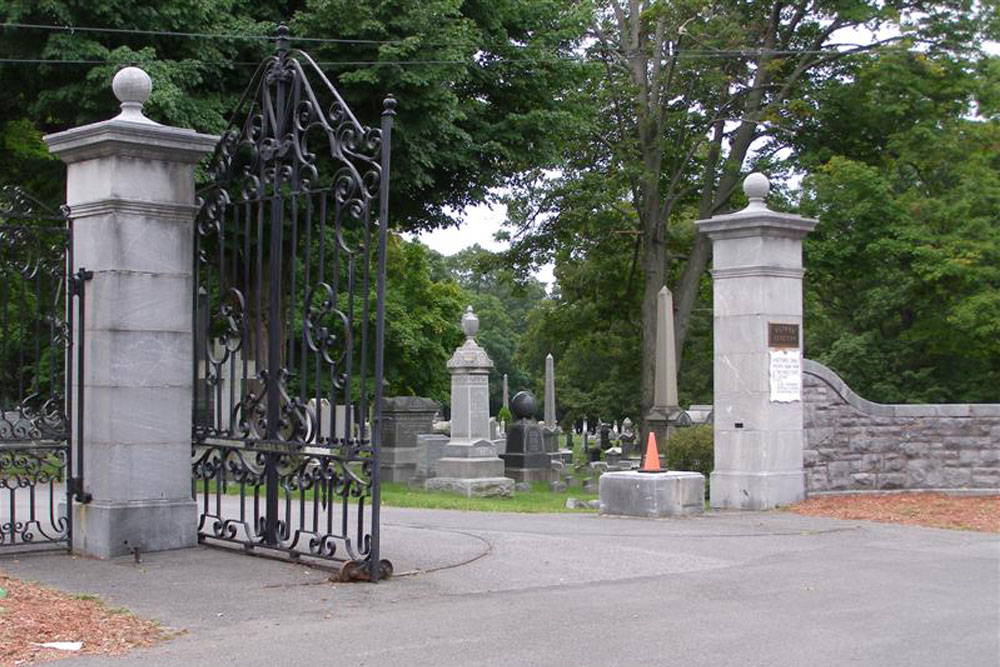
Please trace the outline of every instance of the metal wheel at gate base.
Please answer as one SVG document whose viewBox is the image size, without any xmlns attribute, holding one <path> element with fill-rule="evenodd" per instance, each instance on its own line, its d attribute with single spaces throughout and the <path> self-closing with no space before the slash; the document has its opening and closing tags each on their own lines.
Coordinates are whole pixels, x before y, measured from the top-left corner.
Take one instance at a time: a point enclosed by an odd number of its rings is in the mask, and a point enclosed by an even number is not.
<svg viewBox="0 0 1000 667">
<path fill-rule="evenodd" d="M 334 580 L 346 583 L 372 580 L 369 563 L 354 561 L 346 561 L 341 566 Z M 393 567 L 391 562 L 386 559 L 379 560 L 379 580 L 384 580 L 390 578 L 393 573 Z"/>
<path fill-rule="evenodd" d="M 278 29 L 276 53 L 262 61 L 217 148 L 210 167 L 212 183 L 200 192 L 200 210 L 196 219 L 194 317 L 193 491 L 200 508 L 199 534 L 204 543 L 225 542 L 299 558 L 354 562 L 379 562 L 379 464 L 383 358 L 389 152 L 395 99 L 386 98 L 380 128 L 362 125 L 311 56 L 290 46 L 287 28 Z"/>
</svg>

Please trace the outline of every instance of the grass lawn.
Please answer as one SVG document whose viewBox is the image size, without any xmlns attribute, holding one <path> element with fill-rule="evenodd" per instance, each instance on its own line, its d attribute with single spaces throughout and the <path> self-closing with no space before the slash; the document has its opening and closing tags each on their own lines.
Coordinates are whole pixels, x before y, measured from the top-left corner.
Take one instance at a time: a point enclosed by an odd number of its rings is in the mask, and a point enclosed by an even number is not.
<svg viewBox="0 0 1000 667">
<path fill-rule="evenodd" d="M 595 513 L 598 509 L 584 508 L 571 510 L 566 508 L 566 500 L 571 497 L 582 501 L 599 499 L 596 493 L 585 493 L 578 487 L 559 493 L 550 492 L 546 483 L 535 483 L 529 492 L 516 492 L 512 498 L 469 498 L 447 493 L 426 491 L 422 489 L 411 489 L 404 483 L 383 482 L 381 486 L 381 498 L 383 506 L 494 512 L 545 513 L 558 512 L 572 512 Z M 224 495 L 239 495 L 239 484 L 229 483 L 223 491 Z M 205 482 L 199 480 L 196 484 L 197 496 L 200 501 L 205 488 Z M 254 487 L 246 487 L 246 497 L 253 498 Z M 216 490 L 214 482 L 208 484 L 210 495 L 214 495 Z M 313 499 L 314 491 L 305 492 L 306 499 Z M 289 497 L 288 493 L 283 490 L 278 496 L 283 499 Z M 256 491 L 263 497 L 265 488 L 261 485 Z M 299 494 L 292 493 L 290 497 L 297 499 Z"/>
<path fill-rule="evenodd" d="M 467 498 L 447 493 L 426 491 L 422 489 L 409 489 L 405 483 L 382 482 L 381 493 L 382 504 L 386 506 L 497 512 L 545 513 L 556 512 L 585 512 L 596 513 L 597 509 L 566 509 L 566 500 L 571 497 L 581 500 L 593 500 L 598 498 L 597 494 L 585 494 L 578 488 L 571 488 L 561 493 L 550 492 L 546 483 L 536 483 L 532 485 L 532 490 L 527 492 L 516 492 L 512 498 Z"/>
</svg>

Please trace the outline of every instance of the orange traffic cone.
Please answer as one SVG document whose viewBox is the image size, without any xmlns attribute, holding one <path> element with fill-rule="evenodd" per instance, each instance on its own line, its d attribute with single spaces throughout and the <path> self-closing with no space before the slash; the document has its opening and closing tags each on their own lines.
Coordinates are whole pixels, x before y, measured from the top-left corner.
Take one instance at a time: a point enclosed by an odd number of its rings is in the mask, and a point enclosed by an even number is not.
<svg viewBox="0 0 1000 667">
<path fill-rule="evenodd" d="M 648 437 L 646 452 L 639 470 L 642 472 L 661 472 L 658 450 L 654 432 L 650 431 Z"/>
</svg>

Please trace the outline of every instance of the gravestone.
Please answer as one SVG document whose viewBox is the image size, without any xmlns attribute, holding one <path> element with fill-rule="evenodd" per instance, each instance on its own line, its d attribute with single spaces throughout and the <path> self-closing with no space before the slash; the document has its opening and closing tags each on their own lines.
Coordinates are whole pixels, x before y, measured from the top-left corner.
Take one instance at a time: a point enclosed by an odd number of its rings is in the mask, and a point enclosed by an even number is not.
<svg viewBox="0 0 1000 667">
<path fill-rule="evenodd" d="M 381 479 L 387 481 L 406 481 L 415 475 L 418 457 L 417 436 L 431 432 L 434 416 L 441 406 L 435 401 L 429 398 L 408 396 L 406 397 L 390 397 L 383 400 L 381 414 L 383 420 L 380 463 Z"/>
<path fill-rule="evenodd" d="M 515 421 L 508 429 L 506 440 L 506 451 L 501 457 L 505 463 L 505 474 L 519 482 L 548 481 L 552 478 L 551 458 L 546 451 L 543 430 L 535 418 L 537 411 L 537 399 L 530 391 L 520 391 L 512 398 L 510 404 Z"/>
<path fill-rule="evenodd" d="M 452 376 L 451 393 L 451 421 L 450 440 L 442 449 L 443 456 L 436 461 L 436 476 L 428 479 L 424 483 L 427 490 L 447 491 L 468 497 L 513 496 L 514 480 L 503 476 L 504 465 L 490 439 L 490 423 L 488 374 L 493 364 L 485 350 L 473 338 L 479 329 L 479 322 L 470 305 L 462 318 L 462 327 L 467 339 L 454 353 L 447 365 Z"/>
</svg>

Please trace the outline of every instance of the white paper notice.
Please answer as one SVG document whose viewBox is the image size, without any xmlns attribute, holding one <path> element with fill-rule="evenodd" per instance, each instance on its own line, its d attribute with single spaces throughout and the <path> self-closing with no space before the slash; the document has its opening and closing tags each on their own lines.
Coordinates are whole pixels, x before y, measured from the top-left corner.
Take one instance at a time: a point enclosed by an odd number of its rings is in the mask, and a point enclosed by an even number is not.
<svg viewBox="0 0 1000 667">
<path fill-rule="evenodd" d="M 800 351 L 796 349 L 771 349 L 770 354 L 770 364 L 769 368 L 770 384 L 770 402 L 796 402 L 801 400 L 801 366 Z"/>
</svg>

